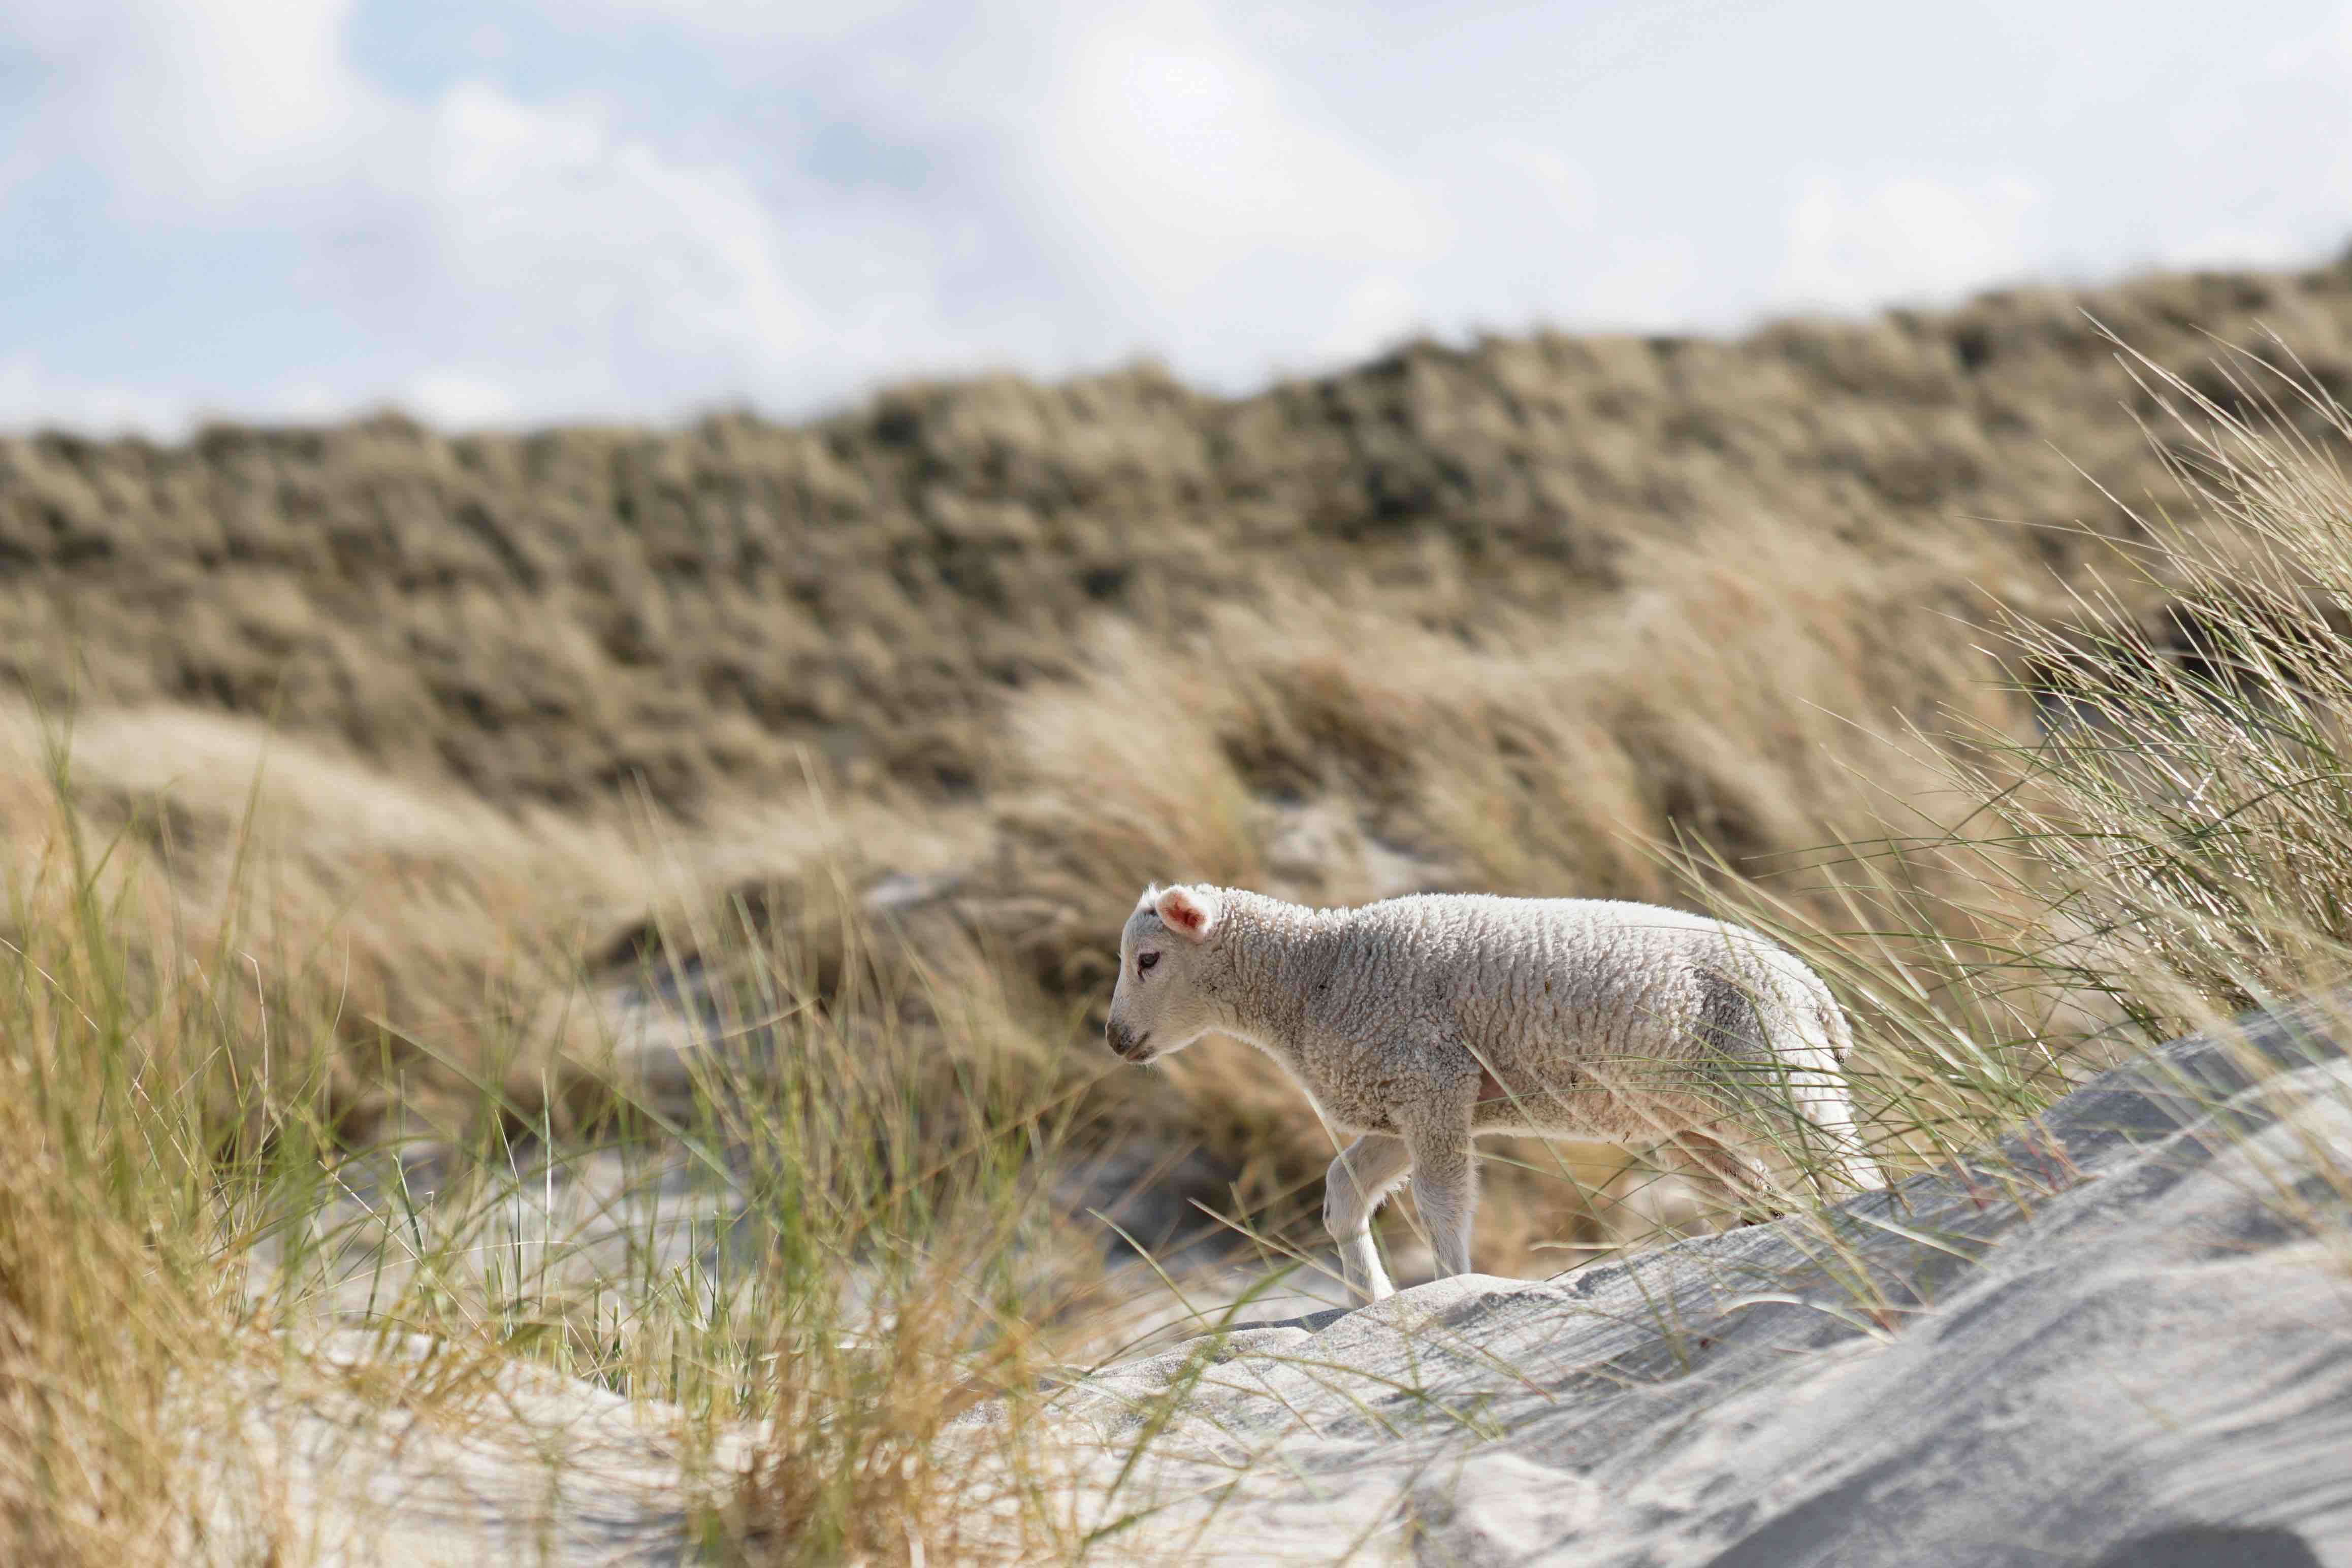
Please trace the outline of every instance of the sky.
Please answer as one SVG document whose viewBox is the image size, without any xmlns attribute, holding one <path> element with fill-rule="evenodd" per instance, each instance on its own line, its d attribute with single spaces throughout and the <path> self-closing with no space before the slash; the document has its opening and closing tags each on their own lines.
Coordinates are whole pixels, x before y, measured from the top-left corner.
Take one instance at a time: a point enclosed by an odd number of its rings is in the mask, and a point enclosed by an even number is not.
<svg viewBox="0 0 2352 1568">
<path fill-rule="evenodd" d="M 890 381 L 1005 369 L 1054 377 L 1153 358 L 1200 386 L 1232 392 L 1361 360 L 1402 339 L 1531 329 L 1732 331 L 1773 316 L 1948 301 L 2008 281 L 2091 281 L 2157 267 L 2296 265 L 2338 255 L 2352 239 L 2352 7 L 2344 0 L 2270 0 L 2241 9 L 2198 0 L 1577 0 L 1508 7 L 1424 0 L 1230 4 L 1196 0 L 8 0 L 0 8 L 0 424 L 178 434 L 207 418 L 316 422 L 394 404 L 448 428 L 603 421 L 675 423 L 727 405 L 796 419 L 845 405 Z"/>
</svg>

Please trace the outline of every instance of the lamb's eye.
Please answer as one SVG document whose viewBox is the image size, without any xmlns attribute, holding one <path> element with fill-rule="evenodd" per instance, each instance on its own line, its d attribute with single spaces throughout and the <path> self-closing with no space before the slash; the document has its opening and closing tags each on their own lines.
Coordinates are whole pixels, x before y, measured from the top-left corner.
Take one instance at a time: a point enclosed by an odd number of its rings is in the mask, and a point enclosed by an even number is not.
<svg viewBox="0 0 2352 1568">
<path fill-rule="evenodd" d="M 1150 971 L 1159 961 L 1160 955 L 1156 951 L 1143 953 L 1138 956 L 1136 964 L 1139 974 Z"/>
</svg>

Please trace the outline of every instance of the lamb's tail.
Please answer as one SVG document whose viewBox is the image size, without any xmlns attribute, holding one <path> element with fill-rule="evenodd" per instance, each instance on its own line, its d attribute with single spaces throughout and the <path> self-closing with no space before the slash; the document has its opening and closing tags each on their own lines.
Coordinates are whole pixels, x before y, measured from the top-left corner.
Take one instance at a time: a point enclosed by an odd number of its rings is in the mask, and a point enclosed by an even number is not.
<svg viewBox="0 0 2352 1568">
<path fill-rule="evenodd" d="M 1824 989 L 1820 994 L 1813 1009 L 1821 1035 L 1820 1042 L 1827 1048 L 1832 1058 L 1843 1066 L 1851 1055 L 1854 1043 L 1850 1023 L 1842 1007 Z"/>
</svg>

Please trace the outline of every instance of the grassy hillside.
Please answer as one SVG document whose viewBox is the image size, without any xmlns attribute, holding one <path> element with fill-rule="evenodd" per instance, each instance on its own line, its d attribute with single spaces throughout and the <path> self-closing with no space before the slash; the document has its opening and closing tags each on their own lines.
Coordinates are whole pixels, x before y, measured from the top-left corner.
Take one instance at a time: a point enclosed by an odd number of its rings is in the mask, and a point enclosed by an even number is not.
<svg viewBox="0 0 2352 1568">
<path fill-rule="evenodd" d="M 985 787 L 996 713 L 1008 695 L 1076 673 L 1088 626 L 1107 617 L 1158 632 L 1292 581 L 1472 640 L 1503 611 L 1571 628 L 1685 570 L 1683 546 L 1738 562 L 1762 535 L 1799 538 L 1835 558 L 1843 597 L 1910 610 L 1924 573 L 1943 607 L 1966 608 L 1973 589 L 2032 593 L 2038 568 L 2082 559 L 2069 527 L 2116 523 L 2101 486 L 2128 501 L 2168 489 L 2134 420 L 2147 414 L 2084 311 L 2161 362 L 2185 365 L 2273 328 L 2332 386 L 2352 376 L 2352 272 L 2166 277 L 2083 295 L 2023 292 L 1856 325 L 1785 324 L 1738 340 L 1547 337 L 1405 349 L 1363 368 L 1223 402 L 1144 368 L 1047 387 L 1009 378 L 893 389 L 852 413 L 801 428 L 728 414 L 677 432 L 570 429 L 518 436 L 442 437 L 396 418 L 320 430 L 213 428 L 182 447 L 46 436 L 0 442 L 0 680 L 56 704 L 179 704 L 257 716 L 410 779 L 453 781 L 493 804 L 606 810 L 637 779 L 667 810 L 691 816 L 795 772 L 801 749 L 855 780 L 896 779 L 939 797 Z"/>
</svg>

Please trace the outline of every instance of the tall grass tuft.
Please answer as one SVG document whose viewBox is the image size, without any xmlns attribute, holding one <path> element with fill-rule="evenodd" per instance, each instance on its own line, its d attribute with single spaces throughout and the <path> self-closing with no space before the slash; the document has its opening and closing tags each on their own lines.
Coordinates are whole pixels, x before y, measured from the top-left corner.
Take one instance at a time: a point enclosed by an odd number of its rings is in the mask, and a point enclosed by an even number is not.
<svg viewBox="0 0 2352 1568">
<path fill-rule="evenodd" d="M 1044 1371 L 1085 1342 L 1101 1245 L 1055 1216 L 1045 1185 L 1077 1114 L 1058 1036 L 1044 1035 L 974 953 L 909 960 L 836 889 L 823 974 L 803 931 L 760 925 L 740 904 L 698 928 L 695 899 L 646 893 L 638 981 L 660 1003 L 629 1016 L 585 973 L 537 998 L 574 1013 L 572 1082 L 515 1095 L 513 1062 L 542 1046 L 518 1011 L 444 1074 L 432 1117 L 375 1122 L 355 1138 L 343 1108 L 354 1088 L 396 1106 L 425 1059 L 385 1049 L 374 1081 L 346 1031 L 336 932 L 245 914 L 273 889 L 267 829 L 247 822 L 224 896 L 192 906 L 135 821 L 99 830 L 76 782 L 71 730 L 49 730 L 42 786 L 12 800 L 0 1035 L 0 1557 L 42 1563 L 301 1562 L 358 1529 L 368 1470 L 404 1463 L 403 1430 L 478 1431 L 523 1454 L 545 1435 L 499 1430 L 513 1375 L 534 1366 L 624 1395 L 678 1464 L 678 1504 L 721 1554 L 766 1561 L 1034 1555 L 1060 1535 L 1034 1432 L 1021 1418 L 950 1429 L 985 1400 L 1019 1414 Z M 328 1429 L 344 1469 L 309 1476 L 290 1456 Z M 645 1073 L 647 1041 L 683 1061 L 685 1081 L 656 1093 Z"/>
<path fill-rule="evenodd" d="M 1681 845 L 1726 911 L 1770 930 L 1832 977 L 1859 1014 L 1857 1074 L 1882 1157 L 1899 1168 L 1980 1149 L 2100 1068 L 2242 1010 L 2328 988 L 2352 971 L 2352 490 L 2342 463 L 2352 444 L 2352 415 L 2284 348 L 2231 351 L 2192 380 L 2114 343 L 2156 414 L 2146 431 L 2190 504 L 2130 510 L 2134 532 L 2108 542 L 2103 565 L 2073 589 L 2063 616 L 1997 607 L 1980 645 L 2002 685 L 2031 705 L 2033 725 L 2024 736 L 1948 712 L 1908 737 L 1942 774 L 1935 791 L 1888 800 L 1878 828 L 1801 857 L 1792 875 L 1761 881 L 1733 876 L 1719 852 Z M 1937 820 L 1936 799 L 1967 807 Z"/>
<path fill-rule="evenodd" d="M 213 1180 L 214 1160 L 233 1130 L 206 1113 L 219 1090 L 220 1065 L 200 1045 L 207 1032 L 257 1028 L 256 1001 L 227 946 L 207 952 L 203 974 L 156 976 L 157 955 L 128 949 L 119 933 L 141 891 L 112 872 L 110 843 L 87 839 L 70 805 L 61 742 L 50 754 L 48 784 L 66 806 L 51 819 L 58 830 L 33 862 L 11 868 L 0 954 L 0 1554 L 18 1563 L 172 1562 L 192 1522 L 186 1437 L 175 1429 L 173 1380 L 179 1367 L 219 1363 L 237 1313 L 233 1271 L 221 1268 L 216 1245 L 224 1213 Z"/>
<path fill-rule="evenodd" d="M 2128 353 L 2127 361 L 2168 423 L 2151 437 L 2199 506 L 2195 515 L 2143 514 L 2144 543 L 2117 552 L 2116 577 L 2085 588 L 2071 624 L 2056 627 L 2010 617 L 2002 623 L 2004 663 L 2042 706 L 2045 734 L 2031 753 L 2013 758 L 2031 786 L 1993 796 L 1989 810 L 2034 858 L 2052 889 L 2032 934 L 2039 956 L 2072 983 L 2111 998 L 2142 1038 L 2160 1039 L 2214 1016 L 2327 985 L 2352 965 L 2352 487 L 2342 465 L 2352 442 L 2352 416 L 2278 344 L 2264 354 L 2238 350 L 2197 382 Z M 2168 591 L 2160 614 L 2129 614 L 2149 583 Z"/>
</svg>

